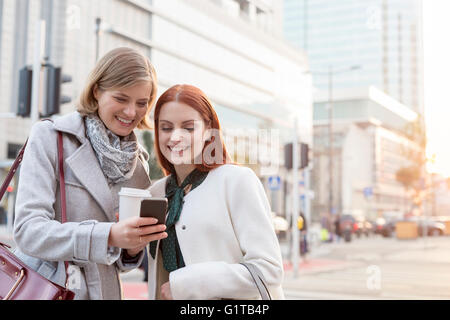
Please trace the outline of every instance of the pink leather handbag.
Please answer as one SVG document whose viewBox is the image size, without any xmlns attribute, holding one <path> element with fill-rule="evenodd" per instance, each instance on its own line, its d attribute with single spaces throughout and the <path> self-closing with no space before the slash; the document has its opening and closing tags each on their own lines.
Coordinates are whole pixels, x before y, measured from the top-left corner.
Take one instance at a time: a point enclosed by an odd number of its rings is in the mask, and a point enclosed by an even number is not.
<svg viewBox="0 0 450 320">
<path fill-rule="evenodd" d="M 8 245 L 0 243 L 0 299 L 5 300 L 73 300 L 75 295 L 73 292 L 64 287 L 52 282 L 30 268 L 11 252 Z M 62 133 L 58 131 L 58 155 L 60 182 L 61 197 L 62 219 L 61 223 L 67 222 L 66 211 L 65 185 L 63 161 L 63 144 Z M 0 189 L 0 201 L 22 160 L 26 145 L 25 143 Z M 68 263 L 65 261 L 66 275 L 67 278 Z"/>
</svg>

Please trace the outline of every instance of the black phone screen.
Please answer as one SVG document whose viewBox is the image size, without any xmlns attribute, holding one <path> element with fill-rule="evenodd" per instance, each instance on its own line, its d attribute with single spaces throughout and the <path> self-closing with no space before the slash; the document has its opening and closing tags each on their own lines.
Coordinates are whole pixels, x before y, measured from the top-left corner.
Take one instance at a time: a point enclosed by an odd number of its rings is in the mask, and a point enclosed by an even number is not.
<svg viewBox="0 0 450 320">
<path fill-rule="evenodd" d="M 150 199 L 142 200 L 141 205 L 140 216 L 143 217 L 152 217 L 158 219 L 158 223 L 156 224 L 164 224 L 165 222 L 166 215 L 168 204 L 168 202 L 166 198 L 154 198 Z"/>
</svg>

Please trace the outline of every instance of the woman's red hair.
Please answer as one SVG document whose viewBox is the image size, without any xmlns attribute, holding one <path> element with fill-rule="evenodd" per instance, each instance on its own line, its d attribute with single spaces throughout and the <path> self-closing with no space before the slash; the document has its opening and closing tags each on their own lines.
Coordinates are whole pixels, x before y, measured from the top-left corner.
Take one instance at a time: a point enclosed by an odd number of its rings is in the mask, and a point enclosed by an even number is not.
<svg viewBox="0 0 450 320">
<path fill-rule="evenodd" d="M 165 158 L 161 152 L 159 142 L 159 118 L 160 112 L 166 103 L 173 102 L 183 103 L 189 106 L 199 112 L 206 124 L 209 124 L 211 129 L 216 129 L 214 130 L 220 134 L 212 137 L 211 141 L 206 141 L 202 151 L 202 163 L 195 165 L 198 170 L 203 171 L 209 171 L 218 167 L 226 163 L 230 163 L 230 158 L 228 155 L 223 139 L 219 121 L 216 113 L 208 97 L 199 89 L 191 85 L 175 85 L 163 93 L 157 101 L 154 112 L 155 144 L 155 148 L 158 160 L 163 170 L 166 175 L 175 174 L 174 166 Z M 221 143 L 222 156 L 213 154 L 214 159 L 219 160 L 213 163 L 206 163 L 203 155 L 205 148 L 212 143 Z"/>
</svg>

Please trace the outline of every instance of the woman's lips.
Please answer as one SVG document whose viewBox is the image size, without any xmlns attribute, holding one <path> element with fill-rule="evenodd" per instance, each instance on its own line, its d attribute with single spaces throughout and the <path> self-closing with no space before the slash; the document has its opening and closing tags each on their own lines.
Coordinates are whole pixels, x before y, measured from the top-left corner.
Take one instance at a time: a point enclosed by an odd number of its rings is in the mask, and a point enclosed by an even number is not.
<svg viewBox="0 0 450 320">
<path fill-rule="evenodd" d="M 191 146 L 186 146 L 182 147 L 178 146 L 167 146 L 170 151 L 180 157 L 183 156 L 184 152 L 187 151 L 190 147 Z"/>
<path fill-rule="evenodd" d="M 133 120 L 129 120 L 122 118 L 116 116 L 115 118 L 122 126 L 127 127 L 131 127 L 134 121 Z"/>
</svg>

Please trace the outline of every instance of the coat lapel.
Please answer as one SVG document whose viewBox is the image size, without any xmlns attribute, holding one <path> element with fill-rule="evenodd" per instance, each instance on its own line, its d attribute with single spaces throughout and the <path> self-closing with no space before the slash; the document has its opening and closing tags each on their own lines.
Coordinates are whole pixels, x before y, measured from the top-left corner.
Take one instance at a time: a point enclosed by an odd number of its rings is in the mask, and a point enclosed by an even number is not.
<svg viewBox="0 0 450 320">
<path fill-rule="evenodd" d="M 103 210 L 111 222 L 116 220 L 114 212 L 112 194 L 94 152 L 90 143 L 86 140 L 71 156 L 66 159 L 66 163 L 73 172 L 76 177 L 92 196 Z"/>
<path fill-rule="evenodd" d="M 86 137 L 84 122 L 82 116 L 77 112 L 55 119 L 54 124 L 56 130 L 76 136 L 81 144 L 76 151 L 66 158 L 65 162 L 79 181 L 91 195 L 102 209 L 107 217 L 109 221 L 116 221 L 113 205 L 113 200 L 111 192 L 92 147 L 89 141 Z"/>
</svg>

